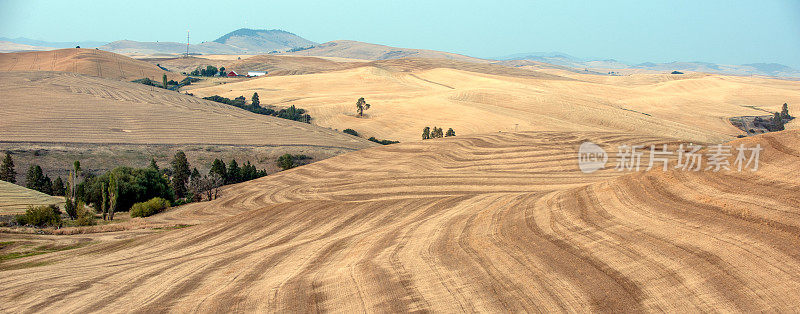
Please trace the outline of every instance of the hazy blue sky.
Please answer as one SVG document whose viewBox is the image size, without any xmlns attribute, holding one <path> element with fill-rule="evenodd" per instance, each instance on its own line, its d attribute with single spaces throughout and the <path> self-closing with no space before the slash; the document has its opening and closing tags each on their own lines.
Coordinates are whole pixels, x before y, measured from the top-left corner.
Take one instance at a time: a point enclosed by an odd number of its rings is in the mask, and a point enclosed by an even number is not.
<svg viewBox="0 0 800 314">
<path fill-rule="evenodd" d="M 437 1 L 433 0 L 381 1 L 174 1 L 0 0 L 0 37 L 23 37 L 51 41 L 74 41 L 87 40 L 110 41 L 125 39 L 144 41 L 185 41 L 185 30 L 191 30 L 193 43 L 213 40 L 226 33 L 242 27 L 286 30 L 317 42 L 346 39 L 403 47 L 441 50 L 481 57 L 493 57 L 526 52 L 558 51 L 584 58 L 612 58 L 629 62 L 705 61 L 728 64 L 775 62 L 800 68 L 800 0 L 720 1 L 675 0 L 653 1 Z"/>
</svg>

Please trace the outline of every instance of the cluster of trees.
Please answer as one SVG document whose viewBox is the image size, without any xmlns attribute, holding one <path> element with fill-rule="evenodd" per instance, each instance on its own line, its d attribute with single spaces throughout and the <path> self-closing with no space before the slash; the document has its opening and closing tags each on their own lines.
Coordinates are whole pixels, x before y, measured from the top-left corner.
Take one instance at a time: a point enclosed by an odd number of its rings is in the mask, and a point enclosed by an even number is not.
<svg viewBox="0 0 800 314">
<path fill-rule="evenodd" d="M 38 165 L 31 165 L 26 175 L 26 188 L 38 191 L 47 194 L 57 196 L 63 196 L 65 192 L 65 187 L 64 182 L 61 177 L 57 177 L 56 180 L 52 180 L 48 175 L 44 174 L 42 168 Z"/>
<path fill-rule="evenodd" d="M 266 170 L 256 170 L 258 169 L 247 160 L 241 168 L 235 159 L 233 159 L 226 165 L 221 159 L 215 159 L 212 163 L 210 174 L 216 174 L 222 179 L 225 184 L 233 184 L 251 180 L 262 177 L 267 175 Z"/>
<path fill-rule="evenodd" d="M 758 117 L 756 118 L 754 122 L 756 125 L 760 125 L 764 127 L 768 130 L 772 132 L 781 131 L 785 129 L 785 123 L 795 118 L 788 113 L 788 104 L 784 102 L 781 112 L 775 112 L 771 118 L 766 121 Z"/>
<path fill-rule="evenodd" d="M 367 140 L 384 145 L 387 145 L 399 143 L 399 141 L 383 140 L 378 140 L 378 139 L 374 137 L 371 137 Z"/>
<path fill-rule="evenodd" d="M 316 46 L 312 45 L 311 46 L 303 47 L 297 47 L 287 50 L 287 52 L 295 52 L 312 49 L 313 48 Z M 276 52 L 278 51 L 273 51 Z"/>
<path fill-rule="evenodd" d="M 225 67 L 220 67 L 219 70 L 218 68 L 213 66 L 209 65 L 204 68 L 199 67 L 191 72 L 190 71 L 190 75 L 195 76 L 203 76 L 210 77 L 215 76 L 219 74 L 224 75 L 228 74 L 225 71 Z"/>
<path fill-rule="evenodd" d="M 183 202 L 200 201 L 204 198 L 210 200 L 219 196 L 219 189 L 222 185 L 246 181 L 268 175 L 266 170 L 259 170 L 248 161 L 240 167 L 234 158 L 227 166 L 219 159 L 214 160 L 209 174 L 202 176 L 196 168 L 192 169 L 183 151 L 178 151 L 173 158 L 168 169 L 160 169 L 155 159 L 151 159 L 150 165 L 144 168 L 118 167 L 98 176 L 88 173 L 83 174 L 79 161 L 75 162 L 66 182 L 59 177 L 54 182 L 44 173 L 39 165 L 31 165 L 26 180 L 26 187 L 54 195 L 65 196 L 65 212 L 80 225 L 94 225 L 94 215 L 85 208 L 84 204 L 89 205 L 106 220 L 113 220 L 114 212 L 127 211 L 136 206 L 138 210 L 132 216 L 146 216 L 164 210 L 166 204 L 176 205 Z M 22 224 L 38 225 L 39 220 L 52 222 L 48 215 L 52 212 L 41 208 L 32 208 L 27 218 L 19 218 Z M 3 180 L 15 183 L 16 173 L 11 155 L 7 152 L 0 169 L 0 175 Z M 302 155 L 298 159 L 310 158 Z"/>
<path fill-rule="evenodd" d="M 271 108 L 261 107 L 258 93 L 254 93 L 249 104 L 244 96 L 239 96 L 232 100 L 228 98 L 215 95 L 202 98 L 204 99 L 226 104 L 250 111 L 251 112 L 264 115 L 268 115 L 286 119 L 308 123 L 310 123 L 311 119 L 310 115 L 308 115 L 305 109 L 297 108 L 293 105 L 287 108 L 276 110 Z"/>
<path fill-rule="evenodd" d="M 305 155 L 299 155 L 285 154 L 280 156 L 277 160 L 277 164 L 281 169 L 286 170 L 302 165 L 307 164 L 312 157 Z"/>
<path fill-rule="evenodd" d="M 352 135 L 358 137 L 360 136 L 358 132 L 352 129 L 348 128 L 349 129 L 344 129 L 342 132 L 346 134 Z"/>
<path fill-rule="evenodd" d="M 174 80 L 167 80 L 166 74 L 163 74 L 162 78 L 162 82 L 157 82 L 149 78 L 145 78 L 139 79 L 132 81 L 133 82 L 142 84 L 171 90 L 175 90 L 179 88 L 187 85 L 191 85 L 191 83 L 201 80 L 197 78 L 187 77 L 179 82 Z"/>
<path fill-rule="evenodd" d="M 434 126 L 432 130 L 430 127 L 426 127 L 423 129 L 422 138 L 423 140 L 427 139 L 447 137 L 456 136 L 456 135 L 455 131 L 451 128 L 449 128 L 445 134 L 445 131 L 444 133 L 442 128 L 437 128 L 439 127 Z"/>
</svg>

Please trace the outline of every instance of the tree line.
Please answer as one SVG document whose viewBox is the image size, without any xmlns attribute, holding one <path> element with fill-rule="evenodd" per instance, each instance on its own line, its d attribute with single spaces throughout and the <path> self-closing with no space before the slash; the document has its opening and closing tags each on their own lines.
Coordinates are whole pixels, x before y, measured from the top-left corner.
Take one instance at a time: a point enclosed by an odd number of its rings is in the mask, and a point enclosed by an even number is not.
<svg viewBox="0 0 800 314">
<path fill-rule="evenodd" d="M 209 100 L 233 106 L 258 114 L 273 116 L 277 117 L 306 123 L 310 123 L 312 117 L 303 109 L 297 108 L 293 105 L 287 108 L 276 110 L 270 108 L 262 107 L 257 92 L 251 97 L 251 103 L 247 105 L 247 100 L 243 95 L 232 99 L 216 95 L 205 97 L 203 99 Z"/>
<path fill-rule="evenodd" d="M 445 134 L 442 129 L 435 126 L 434 126 L 432 130 L 431 128 L 426 126 L 423 130 L 422 135 L 422 139 L 425 140 L 427 139 L 438 138 L 456 136 L 456 135 L 455 131 L 451 128 L 449 128 Z"/>
<path fill-rule="evenodd" d="M 137 207 L 136 212 L 131 212 L 132 216 L 146 216 L 162 211 L 166 201 L 172 206 L 192 202 L 216 199 L 219 195 L 219 188 L 226 184 L 232 184 L 267 176 L 266 170 L 259 170 L 247 160 L 241 167 L 234 158 L 226 165 L 221 159 L 215 159 L 208 174 L 202 175 L 197 168 L 192 168 L 183 151 L 178 151 L 171 160 L 170 167 L 161 169 L 152 157 L 149 166 L 143 168 L 138 168 L 123 166 L 117 167 L 100 175 L 96 175 L 82 171 L 80 162 L 76 161 L 69 173 L 69 177 L 65 181 L 60 177 L 53 181 L 44 173 L 39 165 L 32 165 L 26 176 L 26 187 L 48 194 L 65 197 L 64 209 L 67 215 L 79 225 L 94 225 L 94 214 L 89 213 L 85 205 L 91 206 L 103 220 L 113 220 L 115 213 Z M 52 214 L 52 209 L 42 208 L 32 208 L 20 217 L 19 223 L 37 225 L 39 221 L 52 222 L 48 215 Z M 0 167 L 0 180 L 15 183 L 17 175 L 11 155 L 7 152 Z"/>
</svg>

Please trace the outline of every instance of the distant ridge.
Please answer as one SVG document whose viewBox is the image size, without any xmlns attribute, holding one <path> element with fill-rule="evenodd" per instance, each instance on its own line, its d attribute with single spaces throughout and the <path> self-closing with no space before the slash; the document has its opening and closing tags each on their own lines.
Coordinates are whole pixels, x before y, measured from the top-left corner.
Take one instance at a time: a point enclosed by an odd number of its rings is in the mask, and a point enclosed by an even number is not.
<svg viewBox="0 0 800 314">
<path fill-rule="evenodd" d="M 453 53 L 438 51 L 421 49 L 401 48 L 355 41 L 349 40 L 339 40 L 327 42 L 304 50 L 282 53 L 289 55 L 296 55 L 326 57 L 336 57 L 367 60 L 371 61 L 406 58 L 444 59 L 465 61 L 482 62 L 488 62 L 488 60 L 481 59 Z"/>
<path fill-rule="evenodd" d="M 680 71 L 686 71 L 733 75 L 758 75 L 778 77 L 800 77 L 800 70 L 785 65 L 774 63 L 756 63 L 737 65 L 726 65 L 700 61 L 686 62 L 670 62 L 662 63 L 646 62 L 638 64 L 628 64 L 612 59 L 601 60 L 597 59 L 582 59 L 558 52 L 534 52 L 516 54 L 498 58 L 505 61 L 520 61 L 527 60 L 580 69 L 590 69 L 598 71 L 632 69 L 663 72 Z"/>
<path fill-rule="evenodd" d="M 289 32 L 281 30 L 259 30 L 242 28 L 226 34 L 212 41 L 191 45 L 188 52 L 198 54 L 264 54 L 279 51 L 285 51 L 293 49 L 314 46 L 316 43 Z M 186 52 L 186 44 L 175 42 L 142 42 L 127 40 L 120 40 L 101 46 L 100 49 L 124 54 L 181 54 Z"/>
</svg>

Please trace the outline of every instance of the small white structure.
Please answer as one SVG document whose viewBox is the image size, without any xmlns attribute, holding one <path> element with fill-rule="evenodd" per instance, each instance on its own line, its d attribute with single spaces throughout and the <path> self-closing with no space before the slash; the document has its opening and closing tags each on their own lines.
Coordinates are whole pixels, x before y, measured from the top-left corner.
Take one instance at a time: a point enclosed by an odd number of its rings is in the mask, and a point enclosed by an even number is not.
<svg viewBox="0 0 800 314">
<path fill-rule="evenodd" d="M 261 71 L 249 71 L 248 74 L 248 76 L 253 77 L 259 76 L 263 76 L 267 74 L 267 72 Z"/>
</svg>

